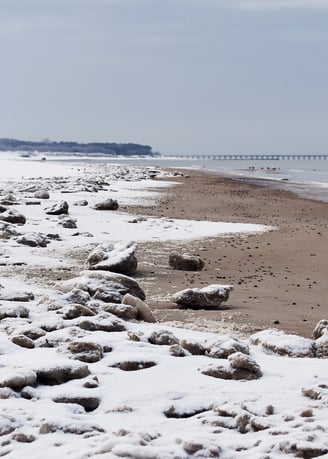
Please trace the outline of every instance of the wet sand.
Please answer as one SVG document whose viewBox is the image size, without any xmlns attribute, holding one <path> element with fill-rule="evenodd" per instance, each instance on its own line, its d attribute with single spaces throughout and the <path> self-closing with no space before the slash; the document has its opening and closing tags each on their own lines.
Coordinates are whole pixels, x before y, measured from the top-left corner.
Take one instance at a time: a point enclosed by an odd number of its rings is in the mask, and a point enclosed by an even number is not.
<svg viewBox="0 0 328 459">
<path fill-rule="evenodd" d="M 315 324 L 320 320 L 328 318 L 328 295 L 327 276 L 328 254 L 328 203 L 301 198 L 289 191 L 268 188 L 258 184 L 248 183 L 246 179 L 226 177 L 194 170 L 183 173 L 189 177 L 175 177 L 169 180 L 179 182 L 174 188 L 163 190 L 161 199 L 157 204 L 148 208 L 137 206 L 125 208 L 136 213 L 185 219 L 265 224 L 276 227 L 274 231 L 255 235 L 211 238 L 179 243 L 159 242 L 139 244 L 138 255 L 139 262 L 138 279 L 146 292 L 148 302 L 159 321 L 172 321 L 196 328 L 232 332 L 244 336 L 260 329 L 272 327 L 310 337 Z M 171 294 L 188 287 L 202 287 L 213 283 L 232 284 L 234 288 L 225 310 L 205 311 L 180 310 L 170 299 Z M 168 264 L 168 256 L 173 251 L 186 252 L 201 256 L 205 262 L 205 269 L 201 272 L 173 271 Z"/>
</svg>

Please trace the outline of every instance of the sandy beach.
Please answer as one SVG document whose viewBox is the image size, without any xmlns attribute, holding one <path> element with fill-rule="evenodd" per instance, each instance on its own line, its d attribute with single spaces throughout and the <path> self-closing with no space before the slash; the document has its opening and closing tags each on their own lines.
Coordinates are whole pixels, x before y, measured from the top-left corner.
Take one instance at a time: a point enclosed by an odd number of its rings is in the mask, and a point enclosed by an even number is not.
<svg viewBox="0 0 328 459">
<path fill-rule="evenodd" d="M 192 170 L 183 170 L 184 177 L 174 177 L 169 179 L 177 183 L 174 187 L 162 190 L 163 196 L 156 204 L 149 207 L 128 207 L 129 212 L 195 220 L 258 223 L 276 227 L 273 231 L 253 235 L 210 238 L 178 243 L 167 242 L 139 244 L 139 277 L 146 290 L 148 301 L 159 320 L 185 323 L 214 330 L 227 327 L 241 334 L 249 334 L 259 329 L 272 327 L 310 337 L 315 324 L 328 315 L 326 300 L 327 293 L 326 272 L 328 253 L 327 243 L 328 204 L 300 197 L 288 191 L 265 187 L 262 180 L 258 185 L 241 178 L 234 178 Z M 170 295 L 176 291 L 190 287 L 201 287 L 212 283 L 231 284 L 235 286 L 224 311 L 205 311 L 177 310 L 175 305 L 170 302 Z M 168 267 L 168 256 L 173 251 L 186 252 L 201 256 L 205 263 L 205 270 L 198 272 L 174 271 Z"/>
<path fill-rule="evenodd" d="M 0 198 L 0 400 L 0 455 L 13 459 L 42 459 L 46 449 L 49 459 L 56 459 L 61 456 L 76 459 L 96 457 L 146 459 L 237 458 L 316 457 L 328 454 L 327 380 L 328 320 L 319 323 L 312 338 L 312 330 L 320 319 L 327 319 L 325 302 L 326 220 L 327 204 L 303 199 L 287 191 L 273 190 L 234 178 L 193 170 L 154 170 L 150 168 L 90 163 L 77 164 L 14 160 L 1 161 L 7 176 L 2 178 Z M 213 284 L 234 285 L 224 309 L 179 309 L 171 295 L 188 287 L 207 287 Z M 168 258 L 172 251 L 197 255 L 206 263 L 203 271 L 177 271 L 169 267 Z M 12 175 L 10 167 L 18 165 L 27 176 Z M 215 287 L 215 305 L 221 300 L 221 287 Z"/>
</svg>

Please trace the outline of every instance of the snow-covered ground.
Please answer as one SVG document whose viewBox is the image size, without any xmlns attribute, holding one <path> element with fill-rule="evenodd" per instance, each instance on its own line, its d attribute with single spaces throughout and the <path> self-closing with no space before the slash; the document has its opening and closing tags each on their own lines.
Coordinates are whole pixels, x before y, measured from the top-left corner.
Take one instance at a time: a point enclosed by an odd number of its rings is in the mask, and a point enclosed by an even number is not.
<svg viewBox="0 0 328 459">
<path fill-rule="evenodd" d="M 26 217 L 25 225 L 14 224 L 2 229 L 0 244 L 1 263 L 0 272 L 0 456 L 11 458 L 86 458 L 91 457 L 148 459 L 227 458 L 275 458 L 287 455 L 298 457 L 328 457 L 328 374 L 327 370 L 328 336 L 324 323 L 313 340 L 285 335 L 275 331 L 264 331 L 246 340 L 141 321 L 133 306 L 108 303 L 99 294 L 109 294 L 107 277 L 86 271 L 76 280 L 60 282 L 51 288 L 31 274 L 36 266 L 53 270 L 65 264 L 65 252 L 94 247 L 97 243 L 117 241 L 178 240 L 227 234 L 252 233 L 270 229 L 259 225 L 247 225 L 216 222 L 198 222 L 128 215 L 120 210 L 123 205 L 160 199 L 154 188 L 170 184 L 152 179 L 147 168 L 61 163 L 54 163 L 20 159 L 13 161 L 0 159 L 1 181 L 1 200 L 6 208 Z M 62 217 L 46 214 L 45 208 L 64 200 L 69 204 L 69 217 L 76 221 L 76 228 L 63 228 L 59 223 Z M 17 238 L 32 233 L 48 235 L 47 247 L 32 247 L 18 243 Z M 96 204 L 108 198 L 117 199 L 120 207 L 114 211 L 95 211 Z M 36 199 L 34 193 L 43 189 L 49 190 L 50 199 Z M 25 277 L 13 276 L 15 266 L 24 268 Z M 74 205 L 85 199 L 88 205 Z"/>
</svg>

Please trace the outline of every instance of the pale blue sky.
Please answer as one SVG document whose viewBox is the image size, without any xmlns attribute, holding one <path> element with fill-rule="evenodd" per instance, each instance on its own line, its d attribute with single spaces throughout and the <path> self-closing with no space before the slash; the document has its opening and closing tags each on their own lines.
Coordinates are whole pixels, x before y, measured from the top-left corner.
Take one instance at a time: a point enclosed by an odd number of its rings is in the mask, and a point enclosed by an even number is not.
<svg viewBox="0 0 328 459">
<path fill-rule="evenodd" d="M 39 140 L 46 138 L 57 140 L 136 142 L 150 144 L 161 153 L 239 153 L 328 152 L 328 0 L 39 0 L 0 0 L 0 92 L 0 137 Z"/>
</svg>

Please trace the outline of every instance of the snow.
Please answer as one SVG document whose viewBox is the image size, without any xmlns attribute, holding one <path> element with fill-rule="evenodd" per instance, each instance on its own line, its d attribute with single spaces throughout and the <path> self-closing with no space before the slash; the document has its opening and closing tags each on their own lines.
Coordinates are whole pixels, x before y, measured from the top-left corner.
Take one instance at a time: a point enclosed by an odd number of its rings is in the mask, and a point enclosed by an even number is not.
<svg viewBox="0 0 328 459">
<path fill-rule="evenodd" d="M 327 363 L 325 359 L 269 354 L 252 340 L 240 340 L 261 369 L 263 376 L 253 380 L 223 380 L 202 374 L 201 370 L 212 364 L 229 365 L 226 359 L 187 353 L 185 357 L 174 357 L 170 352 L 170 346 L 150 344 L 148 337 L 155 331 L 166 330 L 174 334 L 181 344 L 184 340 L 200 343 L 206 350 L 221 343 L 225 351 L 233 338 L 212 333 L 173 327 L 168 325 L 122 320 L 126 330 L 118 332 L 93 331 L 81 329 L 78 324 L 86 317 L 64 320 L 60 309 L 68 304 L 61 293 L 33 278 L 22 280 L 17 269 L 17 278 L 5 276 L 7 267 L 2 266 L 0 282 L 4 291 L 33 291 L 37 298 L 24 304 L 29 310 L 29 318 L 5 318 L 0 321 L 0 394 L 1 402 L 0 425 L 0 454 L 11 459 L 29 458 L 33 459 L 66 457 L 72 459 L 103 457 L 114 459 L 122 457 L 137 459 L 244 458 L 284 457 L 289 453 L 301 457 L 328 456 L 328 384 Z M 0 251 L 11 264 L 14 260 L 26 263 L 22 269 L 31 270 L 36 266 L 52 269 L 65 264 L 65 251 L 78 249 L 92 242 L 93 246 L 106 241 L 182 239 L 207 237 L 222 234 L 264 231 L 269 229 L 259 225 L 246 225 L 215 222 L 195 222 L 148 217 L 138 223 L 127 223 L 134 217 L 123 212 L 100 212 L 91 208 L 93 203 L 110 194 L 108 190 L 100 190 L 96 193 L 84 192 L 76 181 L 82 174 L 87 184 L 94 176 L 101 177 L 97 165 L 73 165 L 58 163 L 54 172 L 59 175 L 70 174 L 61 186 L 74 188 L 74 193 L 62 194 L 56 180 L 38 179 L 41 185 L 50 190 L 50 198 L 39 205 L 23 205 L 28 192 L 19 190 L 35 184 L 16 178 L 1 183 L 3 189 L 12 188 L 19 203 L 14 207 L 28 217 L 26 225 L 15 227 L 20 232 L 60 233 L 61 240 L 52 240 L 47 248 L 34 248 L 18 245 L 14 239 L 0 240 Z M 75 369 L 83 365 L 88 365 L 90 375 L 55 385 L 38 384 L 17 391 L 1 385 L 11 376 L 29 377 L 43 369 L 62 367 Z M 116 165 L 110 177 L 110 187 L 115 187 L 118 200 L 157 199 L 153 189 L 164 182 L 139 179 L 146 174 L 144 170 L 129 171 L 138 181 L 122 182 L 122 176 L 114 183 L 114 175 L 120 172 Z M 58 217 L 46 217 L 43 208 L 64 197 L 69 203 L 71 216 L 77 219 L 79 232 L 90 231 L 95 237 L 71 236 L 76 230 L 63 229 L 57 225 Z M 113 349 L 96 362 L 86 363 L 71 359 L 66 347 L 72 340 L 96 343 Z M 261 334 L 262 341 L 270 341 L 296 355 L 308 343 L 305 339 L 271 331 Z M 48 323 L 45 336 L 35 340 L 35 348 L 28 349 L 13 344 L 10 338 L 29 329 L 38 329 Z M 17 160 L 25 175 L 51 177 L 53 163 Z M 71 399 L 75 397 L 100 399 L 99 407 L 89 413 L 78 403 L 58 403 L 55 399 Z M 123 371 L 115 365 L 125 361 L 140 362 L 154 362 L 154 366 L 134 371 Z M 48 310 L 47 302 L 39 300 L 44 293 L 58 302 L 58 310 Z M 86 198 L 90 205 L 85 207 L 73 206 L 73 201 Z M 311 389 L 321 396 L 317 399 L 306 396 L 304 389 Z M 129 332 L 141 337 L 140 342 L 130 339 Z M 85 272 L 78 280 L 83 284 L 87 278 Z M 18 172 L 10 167 L 7 176 Z M 27 171 L 26 164 L 33 164 L 33 170 Z M 43 347 L 47 340 L 54 347 Z M 1 166 L 11 164 L 0 159 Z M 97 320 L 99 315 L 87 318 Z M 172 418 L 167 413 L 175 413 Z"/>
</svg>

